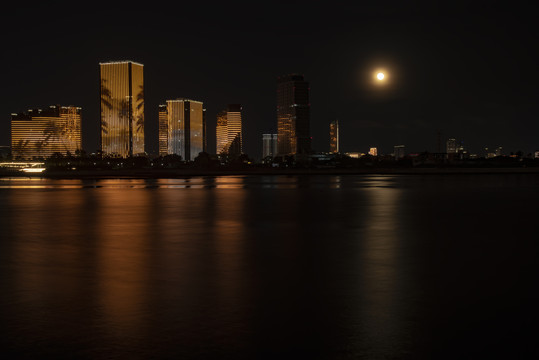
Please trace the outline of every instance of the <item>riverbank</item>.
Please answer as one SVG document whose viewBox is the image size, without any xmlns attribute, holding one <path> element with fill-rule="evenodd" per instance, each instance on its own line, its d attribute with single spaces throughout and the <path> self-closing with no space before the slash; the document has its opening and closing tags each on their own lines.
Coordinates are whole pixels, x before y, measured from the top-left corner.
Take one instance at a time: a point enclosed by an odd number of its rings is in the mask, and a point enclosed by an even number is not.
<svg viewBox="0 0 539 360">
<path fill-rule="evenodd" d="M 0 177 L 22 177 L 64 179 L 125 178 L 143 179 L 150 178 L 178 178 L 196 176 L 260 176 L 283 175 L 295 176 L 316 175 L 463 175 L 496 174 L 539 174 L 539 168 L 532 168 L 352 168 L 329 168 L 315 169 L 295 168 L 291 169 L 285 168 L 259 168 L 232 170 L 216 169 L 129 169 L 107 170 L 47 170 L 41 173 L 0 172 Z"/>
</svg>

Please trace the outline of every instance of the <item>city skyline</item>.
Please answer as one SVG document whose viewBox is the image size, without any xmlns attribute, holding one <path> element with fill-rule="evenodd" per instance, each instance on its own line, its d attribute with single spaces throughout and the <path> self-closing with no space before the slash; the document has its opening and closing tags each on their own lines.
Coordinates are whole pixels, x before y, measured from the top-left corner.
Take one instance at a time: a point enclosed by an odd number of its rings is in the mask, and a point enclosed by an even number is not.
<svg viewBox="0 0 539 360">
<path fill-rule="evenodd" d="M 390 152 L 395 144 L 406 144 L 410 152 L 437 151 L 438 131 L 444 139 L 454 137 L 463 140 L 471 153 L 480 153 L 484 147 L 502 146 L 507 152 L 521 150 L 526 153 L 537 150 L 535 135 L 539 130 L 536 119 L 539 115 L 537 82 L 539 74 L 534 65 L 539 58 L 538 50 L 531 46 L 536 29 L 526 9 L 491 6 L 487 9 L 471 6 L 461 9 L 457 6 L 360 5 L 328 10 L 316 4 L 303 5 L 289 4 L 292 10 L 306 9 L 308 16 L 280 27 L 271 21 L 280 11 L 270 8 L 256 20 L 250 18 L 245 26 L 222 26 L 227 14 L 238 9 L 233 5 L 207 9 L 201 24 L 208 30 L 193 35 L 194 41 L 186 45 L 189 56 L 178 57 L 177 51 L 163 54 L 161 47 L 195 24 L 188 18 L 178 29 L 169 25 L 157 26 L 152 19 L 137 37 L 122 37 L 119 30 L 126 26 L 128 16 L 116 17 L 118 21 L 97 25 L 87 15 L 76 20 L 64 15 L 68 24 L 43 26 L 38 33 L 12 25 L 15 18 L 38 19 L 47 14 L 67 15 L 67 9 L 55 4 L 27 9 L 18 6 L 2 20 L 6 47 L 19 56 L 2 58 L 8 87 L 3 88 L 0 112 L 4 118 L 0 123 L 0 145 L 9 145 L 9 114 L 32 107 L 58 103 L 78 105 L 84 109 L 83 148 L 92 153 L 98 149 L 99 128 L 93 124 L 101 112 L 95 98 L 99 88 L 97 63 L 110 60 L 129 59 L 145 64 L 145 107 L 155 109 L 173 94 L 202 100 L 207 106 L 208 130 L 215 127 L 216 115 L 223 103 L 239 102 L 245 105 L 244 117 L 252 120 L 245 127 L 245 152 L 256 157 L 260 152 L 260 134 L 275 126 L 275 83 L 277 76 L 298 72 L 304 74 L 311 84 L 311 130 L 314 151 L 328 149 L 327 119 L 339 118 L 340 122 L 342 151 L 366 151 L 373 143 L 383 152 Z M 146 111 L 145 128 L 147 150 L 158 153 L 158 111 Z M 380 67 L 387 70 L 392 85 L 383 89 L 371 87 L 371 72 Z M 226 51 L 229 37 L 245 45 L 226 58 L 215 61 L 213 54 Z M 215 135 L 208 133 L 208 150 L 214 153 Z M 108 11 L 117 15 L 126 10 L 112 5 Z M 327 19 L 326 26 L 315 27 L 308 24 Z M 50 43 L 51 38 L 64 46 L 31 45 Z M 151 5 L 146 11 L 150 17 L 159 10 Z M 280 51 L 267 52 L 278 43 Z M 190 10 L 200 10 L 197 5 L 190 5 Z M 32 55 L 40 52 L 39 61 Z"/>
</svg>

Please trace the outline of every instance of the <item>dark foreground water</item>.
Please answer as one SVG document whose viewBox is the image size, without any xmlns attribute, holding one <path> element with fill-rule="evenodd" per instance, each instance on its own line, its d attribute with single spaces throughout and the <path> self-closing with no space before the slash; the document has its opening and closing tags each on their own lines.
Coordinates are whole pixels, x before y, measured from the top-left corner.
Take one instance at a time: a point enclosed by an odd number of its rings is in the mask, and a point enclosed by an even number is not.
<svg viewBox="0 0 539 360">
<path fill-rule="evenodd" d="M 431 359 L 528 358 L 538 355 L 539 321 L 539 175 L 447 175 L 443 176 L 405 176 L 217 177 L 165 180 L 38 180 L 0 179 L 0 353 L 9 358 L 145 359 L 150 358 L 200 359 L 364 358 L 371 359 Z"/>
</svg>

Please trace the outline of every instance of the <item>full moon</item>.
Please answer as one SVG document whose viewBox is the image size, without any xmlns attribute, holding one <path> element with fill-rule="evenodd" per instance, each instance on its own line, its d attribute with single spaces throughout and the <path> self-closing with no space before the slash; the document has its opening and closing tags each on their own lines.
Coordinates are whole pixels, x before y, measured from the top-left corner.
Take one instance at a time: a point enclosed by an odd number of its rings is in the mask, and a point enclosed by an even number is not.
<svg viewBox="0 0 539 360">
<path fill-rule="evenodd" d="M 384 75 L 382 72 L 378 73 L 377 76 L 378 80 L 383 80 L 385 76 Z"/>
</svg>

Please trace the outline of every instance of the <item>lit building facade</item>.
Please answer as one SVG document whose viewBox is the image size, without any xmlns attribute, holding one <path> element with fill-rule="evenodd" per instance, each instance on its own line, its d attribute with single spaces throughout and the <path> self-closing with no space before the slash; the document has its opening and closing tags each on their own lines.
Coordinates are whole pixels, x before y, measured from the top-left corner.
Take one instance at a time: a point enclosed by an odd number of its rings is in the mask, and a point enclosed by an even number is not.
<svg viewBox="0 0 539 360">
<path fill-rule="evenodd" d="M 158 122 L 158 126 L 159 132 L 158 130 L 159 152 L 159 156 L 166 156 L 168 153 L 168 116 L 167 105 L 159 105 Z"/>
<path fill-rule="evenodd" d="M 227 123 L 227 115 L 226 111 L 222 111 L 217 114 L 216 137 L 216 154 L 222 154 L 227 153 L 228 149 L 227 144 L 228 144 Z"/>
<path fill-rule="evenodd" d="M 330 152 L 334 153 L 338 153 L 339 151 L 339 125 L 338 120 L 335 120 L 330 123 Z"/>
<path fill-rule="evenodd" d="M 369 151 L 369 155 L 374 156 L 378 156 L 377 148 L 375 147 L 371 147 Z"/>
<path fill-rule="evenodd" d="M 243 154 L 243 147 L 242 124 L 242 108 L 240 104 L 229 104 L 227 108 L 227 128 L 228 150 L 228 154 L 234 156 L 238 156 Z"/>
<path fill-rule="evenodd" d="M 456 154 L 457 152 L 457 142 L 455 138 L 451 138 L 447 140 L 446 145 L 446 153 L 449 154 Z"/>
<path fill-rule="evenodd" d="M 100 63 L 101 122 L 100 142 L 103 155 L 118 156 L 125 157 L 144 154 L 144 87 L 143 64 L 128 61 Z"/>
<path fill-rule="evenodd" d="M 277 154 L 277 152 L 278 134 L 263 134 L 262 137 L 262 143 L 263 147 L 262 152 L 262 157 L 263 159 L 267 157 L 275 157 Z"/>
<path fill-rule="evenodd" d="M 401 159 L 405 157 L 405 146 L 403 145 L 398 145 L 394 146 L 394 156 L 396 160 Z"/>
<path fill-rule="evenodd" d="M 203 122 L 204 114 L 202 102 L 188 99 L 178 99 L 176 100 L 167 100 L 167 105 L 159 105 L 159 152 L 161 156 L 172 154 L 180 155 L 184 160 L 193 160 L 197 157 L 199 153 L 204 151 L 204 126 Z"/>
<path fill-rule="evenodd" d="M 73 106 L 57 106 L 55 105 L 43 110 L 39 109 L 34 110 L 30 110 L 26 113 L 11 114 L 11 146 L 13 159 L 22 159 L 45 158 L 49 157 L 55 153 L 60 153 L 64 155 L 70 153 L 74 155 L 76 151 L 82 149 L 81 134 L 81 108 Z"/>
<path fill-rule="evenodd" d="M 238 156 L 243 154 L 242 116 L 242 106 L 239 104 L 228 104 L 227 110 L 219 112 L 217 116 L 216 137 L 216 146 L 217 154 L 227 154 L 233 156 Z"/>
<path fill-rule="evenodd" d="M 277 119 L 278 141 L 278 154 L 283 155 L 307 154 L 311 151 L 310 122 L 309 85 L 302 75 L 293 74 L 284 76 L 278 78 L 277 91 Z"/>
<path fill-rule="evenodd" d="M 203 108 L 202 118 L 203 126 L 202 124 L 203 132 L 203 136 L 202 134 L 203 140 L 203 152 L 207 152 L 207 136 L 206 117 L 206 109 Z"/>
</svg>

